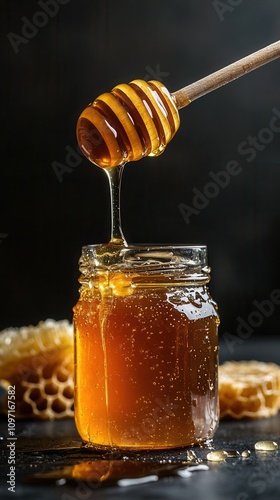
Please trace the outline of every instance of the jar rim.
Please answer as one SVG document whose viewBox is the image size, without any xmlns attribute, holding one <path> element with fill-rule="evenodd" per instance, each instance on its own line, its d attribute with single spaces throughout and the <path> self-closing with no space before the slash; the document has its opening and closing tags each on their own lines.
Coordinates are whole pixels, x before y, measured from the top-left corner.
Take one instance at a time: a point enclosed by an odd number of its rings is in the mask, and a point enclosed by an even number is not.
<svg viewBox="0 0 280 500">
<path fill-rule="evenodd" d="M 209 275 L 207 251 L 207 245 L 191 244 L 186 245 L 180 244 L 150 244 L 152 245 L 144 244 L 130 245 L 124 246 L 107 244 L 103 245 L 93 244 L 95 245 L 87 245 L 82 247 L 82 255 L 80 260 L 80 264 L 82 268 L 88 267 L 98 269 L 96 268 L 125 269 L 138 269 L 142 268 L 146 270 L 167 269 L 188 269 L 189 273 L 199 269 Z"/>
</svg>

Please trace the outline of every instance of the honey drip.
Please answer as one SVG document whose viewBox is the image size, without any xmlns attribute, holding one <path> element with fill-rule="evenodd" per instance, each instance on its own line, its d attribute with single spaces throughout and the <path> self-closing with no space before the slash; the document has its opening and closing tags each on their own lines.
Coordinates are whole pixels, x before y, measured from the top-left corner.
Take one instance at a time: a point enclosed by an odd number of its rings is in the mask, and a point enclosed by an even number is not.
<svg viewBox="0 0 280 500">
<path fill-rule="evenodd" d="M 104 169 L 108 177 L 110 194 L 110 208 L 111 232 L 110 241 L 106 244 L 101 244 L 96 247 L 96 253 L 98 266 L 109 268 L 118 262 L 123 249 L 127 248 L 127 244 L 122 230 L 121 221 L 121 216 L 120 199 L 122 175 L 125 164 Z"/>
<path fill-rule="evenodd" d="M 102 348 L 103 352 L 104 374 L 104 389 L 105 395 L 106 417 L 108 442 L 108 444 L 112 447 L 111 429 L 111 425 L 109 407 L 109 394 L 108 379 L 109 375 L 108 368 L 108 361 L 106 341 L 106 326 L 107 322 L 108 314 L 110 310 L 110 297 L 107 298 L 103 296 L 100 304 L 99 315 L 99 320 L 101 336 Z"/>
<path fill-rule="evenodd" d="M 112 304 L 112 289 L 110 285 L 110 266 L 118 259 L 119 253 L 127 244 L 124 237 L 121 225 L 120 195 L 121 191 L 121 183 L 124 164 L 118 166 L 105 169 L 109 182 L 111 215 L 111 237 L 109 243 L 105 245 L 100 245 L 97 249 L 97 257 L 100 262 L 103 261 L 108 269 L 103 274 L 103 283 L 100 287 L 101 295 L 101 299 L 99 307 L 99 322 L 103 355 L 104 371 L 104 386 L 106 411 L 107 439 L 109 445 L 113 447 L 112 438 L 110 412 L 109 387 L 109 374 L 107 348 L 108 339 L 106 337 L 107 323 Z"/>
<path fill-rule="evenodd" d="M 120 165 L 118 166 L 105 169 L 109 182 L 110 191 L 111 211 L 111 238 L 109 244 L 114 245 L 118 245 L 127 246 L 123 233 L 121 225 L 120 199 L 121 182 L 124 165 Z"/>
</svg>

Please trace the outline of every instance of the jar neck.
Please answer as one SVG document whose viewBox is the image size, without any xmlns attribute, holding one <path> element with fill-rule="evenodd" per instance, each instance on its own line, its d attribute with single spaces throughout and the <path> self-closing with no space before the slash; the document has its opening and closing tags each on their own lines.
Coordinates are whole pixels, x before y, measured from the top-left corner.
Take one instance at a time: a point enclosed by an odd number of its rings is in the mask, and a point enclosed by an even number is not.
<svg viewBox="0 0 280 500">
<path fill-rule="evenodd" d="M 121 273 L 127 276 L 133 276 L 134 281 L 143 286 L 150 284 L 163 283 L 170 286 L 177 286 L 186 284 L 199 285 L 207 284 L 210 280 L 210 271 L 207 260 L 207 247 L 203 245 L 191 245 L 183 246 L 179 245 L 167 246 L 152 246 L 142 245 L 121 247 L 109 245 L 91 245 L 83 247 L 81 257 L 79 262 L 81 275 L 79 282 L 83 284 L 88 283 L 99 276 L 106 276 L 111 277 Z"/>
</svg>

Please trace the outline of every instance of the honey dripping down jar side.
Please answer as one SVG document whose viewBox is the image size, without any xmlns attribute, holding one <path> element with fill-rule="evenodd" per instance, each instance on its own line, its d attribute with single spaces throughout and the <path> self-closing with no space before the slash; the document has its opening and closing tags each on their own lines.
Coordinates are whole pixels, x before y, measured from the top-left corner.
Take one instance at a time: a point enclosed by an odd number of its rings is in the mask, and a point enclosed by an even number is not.
<svg viewBox="0 0 280 500">
<path fill-rule="evenodd" d="M 102 168 L 109 168 L 118 166 L 130 161 L 136 161 L 146 156 L 157 156 L 162 153 L 177 131 L 180 125 L 179 113 L 174 99 L 163 84 L 154 80 L 148 82 L 138 79 L 132 81 L 128 84 L 120 84 L 113 88 L 111 92 L 103 93 L 85 108 L 78 119 L 76 130 L 77 138 L 79 146 L 84 155 L 93 163 Z"/>
<path fill-rule="evenodd" d="M 83 248 L 80 264 L 80 297 L 74 309 L 75 343 L 75 418 L 77 429 L 83 441 L 101 449 L 146 450 L 172 449 L 196 444 L 212 438 L 218 424 L 218 388 L 217 383 L 218 361 L 218 329 L 219 319 L 216 305 L 208 291 L 210 271 L 207 265 L 207 248 L 202 246 L 125 247 L 120 251 L 119 259 L 111 265 L 104 264 L 98 252 L 98 246 L 88 246 Z"/>
</svg>

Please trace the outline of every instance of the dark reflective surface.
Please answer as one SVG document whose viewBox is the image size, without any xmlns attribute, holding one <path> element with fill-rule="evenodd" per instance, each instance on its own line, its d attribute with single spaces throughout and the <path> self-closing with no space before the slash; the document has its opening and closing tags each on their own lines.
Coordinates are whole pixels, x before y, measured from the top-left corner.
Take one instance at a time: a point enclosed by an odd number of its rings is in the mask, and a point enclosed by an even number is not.
<svg viewBox="0 0 280 500">
<path fill-rule="evenodd" d="M 280 415 L 270 419 L 255 421 L 225 422 L 221 423 L 212 445 L 214 449 L 236 450 L 240 452 L 250 449 L 252 454 L 247 460 L 237 456 L 218 463 L 207 461 L 206 457 L 211 445 L 184 450 L 162 453 L 156 455 L 145 453 L 128 456 L 116 452 L 103 455 L 95 450 L 83 447 L 76 432 L 73 420 L 68 420 L 53 422 L 17 422 L 16 459 L 16 486 L 13 498 L 60 499 L 66 500 L 88 498 L 112 499 L 117 498 L 155 498 L 204 499 L 207 490 L 207 498 L 211 500 L 265 498 L 272 500 L 279 498 L 280 482 L 280 470 L 279 451 L 262 453 L 254 451 L 254 443 L 259 440 L 275 440 L 280 446 Z M 11 494 L 7 489 L 7 474 L 9 470 L 8 460 L 9 456 L 7 436 L 7 420 L 4 415 L 0 420 L 1 443 L 1 484 L 0 489 L 1 499 L 11 498 Z M 191 466 L 188 477 L 180 477 L 178 471 L 185 471 Z M 119 480 L 133 478 L 132 482 L 125 485 Z"/>
</svg>

